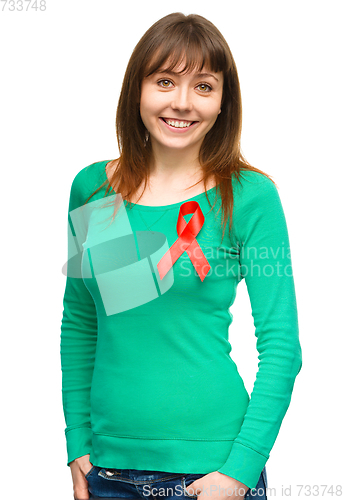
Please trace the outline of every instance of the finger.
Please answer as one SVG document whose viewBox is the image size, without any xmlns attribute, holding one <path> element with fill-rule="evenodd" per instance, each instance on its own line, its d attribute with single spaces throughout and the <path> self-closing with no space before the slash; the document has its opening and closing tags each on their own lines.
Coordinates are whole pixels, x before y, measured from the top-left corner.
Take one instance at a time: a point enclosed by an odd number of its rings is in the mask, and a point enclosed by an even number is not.
<svg viewBox="0 0 344 500">
<path fill-rule="evenodd" d="M 193 483 L 189 484 L 185 489 L 186 490 L 187 494 L 191 495 L 191 496 L 196 494 L 195 492 L 196 488 L 193 485 Z"/>
</svg>

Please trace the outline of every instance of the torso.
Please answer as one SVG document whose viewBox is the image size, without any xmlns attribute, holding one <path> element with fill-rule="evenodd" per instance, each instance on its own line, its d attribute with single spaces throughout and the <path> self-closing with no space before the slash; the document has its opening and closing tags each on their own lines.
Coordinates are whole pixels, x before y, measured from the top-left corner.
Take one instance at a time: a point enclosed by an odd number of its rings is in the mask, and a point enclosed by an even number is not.
<svg viewBox="0 0 344 500">
<path fill-rule="evenodd" d="M 143 183 L 130 201 L 133 203 L 139 203 L 140 205 L 155 206 L 162 206 L 181 202 L 204 192 L 204 185 L 203 181 L 199 183 L 195 186 L 187 190 L 188 185 L 182 184 L 180 188 L 172 190 L 170 186 L 164 185 L 156 181 L 146 188 L 141 197 L 140 196 L 143 190 Z M 107 162 L 105 169 L 109 181 L 116 167 L 118 160 L 114 160 L 108 163 Z M 208 190 L 215 186 L 216 182 L 214 178 L 207 180 L 207 190 Z M 190 185 L 194 184 L 197 180 L 190 182 Z M 116 186 L 113 186 L 114 191 L 117 192 Z"/>
</svg>

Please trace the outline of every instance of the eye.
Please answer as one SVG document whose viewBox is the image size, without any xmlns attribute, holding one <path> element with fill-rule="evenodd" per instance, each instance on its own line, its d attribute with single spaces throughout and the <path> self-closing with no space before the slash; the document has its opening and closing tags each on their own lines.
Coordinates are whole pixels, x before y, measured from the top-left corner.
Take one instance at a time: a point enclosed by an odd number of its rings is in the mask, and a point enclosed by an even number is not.
<svg viewBox="0 0 344 500">
<path fill-rule="evenodd" d="M 200 86 L 207 87 L 208 87 L 209 90 L 208 91 L 204 91 L 202 90 L 203 93 L 209 93 L 212 89 L 212 88 L 209 84 L 203 83 L 201 83 L 196 86 L 198 87 L 202 87 Z M 160 84 L 165 83 L 167 82 L 172 83 L 171 80 L 166 79 L 162 79 L 157 82 L 159 86 L 159 83 Z M 169 88 L 169 87 L 164 85 L 160 85 L 161 87 L 165 88 Z"/>
<path fill-rule="evenodd" d="M 157 83 L 159 84 L 163 82 L 165 83 L 166 82 L 172 82 L 170 80 L 162 79 L 164 80 L 159 80 Z M 169 87 L 165 87 L 163 84 L 162 87 L 167 88 Z"/>
<path fill-rule="evenodd" d="M 203 86 L 205 86 L 209 88 L 209 92 L 208 90 L 209 93 L 212 89 L 213 88 L 209 85 L 204 83 L 202 83 L 198 85 L 198 87 Z"/>
</svg>

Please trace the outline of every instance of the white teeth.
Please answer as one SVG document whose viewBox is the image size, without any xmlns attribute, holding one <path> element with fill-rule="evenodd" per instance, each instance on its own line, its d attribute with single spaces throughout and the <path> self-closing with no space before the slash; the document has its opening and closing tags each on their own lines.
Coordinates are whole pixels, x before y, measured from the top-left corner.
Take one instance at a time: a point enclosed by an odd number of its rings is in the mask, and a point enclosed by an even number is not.
<svg viewBox="0 0 344 500">
<path fill-rule="evenodd" d="M 187 123 L 187 122 L 180 121 L 182 122 L 176 121 L 165 120 L 169 125 L 178 128 L 185 128 L 190 126 L 191 124 L 191 122 Z"/>
</svg>

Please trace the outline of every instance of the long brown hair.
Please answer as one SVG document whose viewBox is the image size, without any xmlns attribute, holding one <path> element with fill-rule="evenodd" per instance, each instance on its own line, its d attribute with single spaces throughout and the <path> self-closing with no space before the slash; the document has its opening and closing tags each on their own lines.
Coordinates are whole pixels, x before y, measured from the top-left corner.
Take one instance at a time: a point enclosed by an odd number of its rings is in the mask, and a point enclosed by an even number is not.
<svg viewBox="0 0 344 500">
<path fill-rule="evenodd" d="M 173 70 L 181 60 L 185 61 L 185 66 L 180 72 L 202 71 L 204 66 L 214 72 L 223 72 L 223 88 L 221 110 L 214 125 L 205 136 L 199 152 L 199 161 L 203 174 L 204 189 L 207 199 L 210 204 L 206 189 L 207 179 L 212 176 L 220 188 L 221 198 L 223 237 L 228 218 L 230 219 L 229 233 L 232 227 L 233 198 L 232 175 L 236 177 L 240 184 L 240 173 L 244 170 L 254 171 L 264 175 L 274 182 L 269 175 L 250 165 L 241 153 L 242 109 L 241 93 L 237 70 L 232 54 L 226 41 L 218 29 L 208 19 L 196 14 L 185 15 L 179 11 L 165 16 L 153 24 L 145 33 L 135 47 L 128 63 L 123 81 L 116 114 L 116 131 L 120 155 L 117 166 L 110 179 L 106 181 L 88 198 L 86 202 L 107 183 L 106 195 L 115 184 L 122 198 L 129 201 L 143 182 L 146 190 L 152 156 L 152 146 L 140 114 L 141 81 L 163 67 L 167 70 Z M 167 61 L 171 62 L 168 67 L 163 66 Z"/>
</svg>

